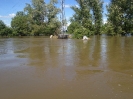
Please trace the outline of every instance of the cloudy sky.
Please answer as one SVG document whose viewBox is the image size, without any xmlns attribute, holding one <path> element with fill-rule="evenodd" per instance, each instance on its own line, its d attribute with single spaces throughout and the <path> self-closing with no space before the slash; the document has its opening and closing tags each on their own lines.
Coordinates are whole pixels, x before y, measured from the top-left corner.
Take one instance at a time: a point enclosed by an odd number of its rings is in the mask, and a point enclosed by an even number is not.
<svg viewBox="0 0 133 99">
<path fill-rule="evenodd" d="M 26 4 L 27 3 L 31 4 L 31 0 L 0 0 L 0 20 L 2 20 L 6 25 L 10 26 L 11 19 L 14 17 L 17 11 L 22 11 L 24 8 Z M 74 13 L 71 9 L 70 6 L 76 5 L 78 4 L 74 1 L 76 0 L 65 0 L 65 14 L 68 21 L 69 19 Z M 106 13 L 105 5 L 109 3 L 109 0 L 103 0 L 104 2 L 104 12 Z M 46 4 L 47 3 L 51 0 L 45 0 Z M 106 21 L 106 19 L 105 14 L 103 20 Z M 59 2 L 61 1 L 59 0 L 58 0 Z"/>
</svg>

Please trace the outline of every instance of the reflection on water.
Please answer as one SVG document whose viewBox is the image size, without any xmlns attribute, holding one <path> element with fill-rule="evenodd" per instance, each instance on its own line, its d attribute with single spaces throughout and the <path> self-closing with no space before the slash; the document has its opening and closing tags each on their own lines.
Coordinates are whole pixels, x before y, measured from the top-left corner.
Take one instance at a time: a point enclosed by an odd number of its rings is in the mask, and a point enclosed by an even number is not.
<svg viewBox="0 0 133 99">
<path fill-rule="evenodd" d="M 132 67 L 133 61 L 132 62 L 133 56 L 133 37 L 116 37 L 96 36 L 92 36 L 91 40 L 87 41 L 71 39 L 52 39 L 40 37 L 18 38 L 1 38 L 0 41 L 0 90 L 1 96 L 0 94 L 0 99 L 132 99 L 133 97 L 133 65 Z"/>
</svg>

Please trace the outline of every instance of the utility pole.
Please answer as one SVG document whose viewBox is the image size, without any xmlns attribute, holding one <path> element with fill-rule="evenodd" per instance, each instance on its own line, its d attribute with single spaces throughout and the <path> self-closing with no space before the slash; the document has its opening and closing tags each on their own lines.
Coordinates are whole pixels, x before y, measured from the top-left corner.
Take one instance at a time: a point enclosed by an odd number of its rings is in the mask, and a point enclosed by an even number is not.
<svg viewBox="0 0 133 99">
<path fill-rule="evenodd" d="M 65 8 L 64 10 L 65 7 L 65 3 L 64 5 L 65 1 L 66 0 L 61 0 L 61 23 L 62 33 L 64 36 L 65 30 Z"/>
<path fill-rule="evenodd" d="M 67 36 L 69 35 L 65 34 L 66 30 L 66 26 L 65 25 L 66 21 L 65 14 L 65 0 L 61 0 L 61 13 L 60 17 L 61 23 L 61 29 L 60 27 L 61 34 L 58 35 L 58 38 L 61 39 L 67 39 L 69 37 Z"/>
</svg>

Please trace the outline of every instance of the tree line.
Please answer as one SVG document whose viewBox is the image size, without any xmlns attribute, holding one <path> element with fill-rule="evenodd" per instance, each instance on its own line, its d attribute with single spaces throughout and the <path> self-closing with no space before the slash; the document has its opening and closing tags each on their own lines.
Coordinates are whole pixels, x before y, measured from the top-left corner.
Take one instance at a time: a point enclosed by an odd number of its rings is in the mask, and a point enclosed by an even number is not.
<svg viewBox="0 0 133 99">
<path fill-rule="evenodd" d="M 68 27 L 68 33 L 72 34 L 74 38 L 81 38 L 85 35 L 88 36 L 105 34 L 113 36 L 116 35 L 120 35 L 133 34 L 133 1 L 131 0 L 110 0 L 110 3 L 106 6 L 107 12 L 108 12 L 106 16 L 107 18 L 107 22 L 103 24 L 103 6 L 104 2 L 101 0 L 76 0 L 78 6 L 72 6 L 71 9 L 75 12 L 73 16 L 70 19 L 70 23 L 71 23 Z M 57 35 L 60 33 L 61 25 L 60 17 L 58 17 L 59 13 L 61 13 L 61 9 L 59 9 L 56 5 L 58 4 L 58 0 L 50 0 L 50 2 L 46 4 L 44 0 L 31 0 L 31 4 L 26 4 L 26 5 L 23 10 L 24 11 L 19 11 L 17 12 L 15 17 L 13 18 L 12 19 L 11 23 L 11 27 L 7 27 L 1 19 L 0 22 L 0 35 L 3 36 L 27 36 L 52 35 Z"/>
<path fill-rule="evenodd" d="M 0 35 L 3 36 L 33 36 L 46 35 L 57 34 L 59 32 L 60 24 L 61 24 L 57 16 L 60 12 L 61 10 L 55 5 L 59 2 L 56 0 L 50 0 L 49 3 L 46 4 L 44 0 L 31 0 L 31 4 L 26 4 L 26 5 L 23 10 L 24 11 L 19 11 L 17 12 L 15 17 L 13 19 L 12 17 L 11 26 L 10 28 L 5 25 L 1 20 L 0 23 Z M 6 30 L 10 30 L 9 32 Z"/>
<path fill-rule="evenodd" d="M 121 35 L 132 34 L 133 36 L 133 0 L 110 0 L 110 2 L 106 7 L 108 13 L 106 14 L 107 20 L 107 21 L 104 25 L 103 20 L 103 4 L 105 3 L 101 1 L 103 0 L 76 0 L 76 1 L 78 4 L 78 6 L 73 6 L 72 9 L 73 9 L 75 13 L 71 18 L 70 20 L 71 22 L 70 26 L 68 28 L 69 33 L 74 34 L 72 35 L 76 38 L 82 38 L 84 34 L 85 35 L 87 36 L 94 35 L 100 35 L 104 33 L 105 34 L 113 36 L 116 35 Z"/>
</svg>

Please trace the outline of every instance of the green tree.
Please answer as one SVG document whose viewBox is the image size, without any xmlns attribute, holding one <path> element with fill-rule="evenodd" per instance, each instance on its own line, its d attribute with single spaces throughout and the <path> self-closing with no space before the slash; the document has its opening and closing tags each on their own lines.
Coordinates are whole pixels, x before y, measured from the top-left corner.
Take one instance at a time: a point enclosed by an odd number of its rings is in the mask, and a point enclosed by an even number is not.
<svg viewBox="0 0 133 99">
<path fill-rule="evenodd" d="M 92 27 L 92 18 L 90 12 L 90 8 L 85 1 L 86 0 L 76 0 L 79 5 L 79 7 L 75 6 L 70 7 L 74 10 L 75 13 L 71 19 L 70 18 L 71 23 L 69 27 L 68 28 L 68 32 L 72 34 L 74 34 L 72 35 L 76 38 L 82 38 L 83 36 L 84 35 L 89 36 L 93 33 L 91 32 L 93 28 Z M 73 26 L 74 28 L 72 31 Z"/>
<path fill-rule="evenodd" d="M 24 10 L 32 21 L 32 23 L 39 25 L 43 24 L 44 20 L 46 16 L 46 2 L 45 4 L 44 0 L 32 0 L 31 3 L 32 4 L 26 4 L 26 8 L 25 6 Z"/>
<path fill-rule="evenodd" d="M 108 19 L 108 23 L 112 24 L 114 33 L 117 35 L 118 34 L 123 34 L 121 35 L 125 34 L 124 35 L 129 33 L 133 33 L 133 12 L 132 14 L 133 8 L 133 1 L 131 0 L 111 0 L 111 2 L 107 7 L 108 13 L 107 15 Z"/>
<path fill-rule="evenodd" d="M 11 28 L 6 26 L 4 22 L 1 20 L 0 21 L 0 36 L 11 36 L 12 34 L 12 29 Z"/>
<path fill-rule="evenodd" d="M 103 7 L 103 3 L 102 0 L 87 0 L 88 2 L 87 1 L 88 5 L 89 6 L 90 6 L 92 12 L 92 16 L 94 25 L 94 33 L 97 34 L 101 34 L 102 18 Z"/>
<path fill-rule="evenodd" d="M 54 32 L 57 28 L 58 26 L 59 28 L 59 22 L 57 16 L 58 12 L 59 14 L 59 10 L 55 5 L 57 4 L 57 0 L 49 0 L 51 1 L 47 4 L 43 1 L 45 0 L 32 0 L 32 3 L 30 4 L 26 4 L 26 8 L 25 6 L 24 10 L 27 14 L 27 17 L 30 24 L 31 34 L 32 35 L 41 35 L 41 34 L 45 35 L 49 35 L 54 33 Z"/>
<path fill-rule="evenodd" d="M 53 35 L 58 34 L 56 30 L 60 28 L 60 23 L 58 19 L 57 14 L 59 14 L 60 10 L 60 9 L 55 6 L 58 2 L 57 0 L 50 0 L 50 2 L 46 5 L 47 9 L 47 19 L 46 24 L 47 28 L 46 33 L 50 35 L 53 34 Z"/>
<path fill-rule="evenodd" d="M 0 31 L 5 28 L 6 28 L 6 27 L 5 23 L 1 20 L 0 21 Z"/>
<path fill-rule="evenodd" d="M 73 38 L 82 38 L 83 34 L 82 36 L 82 31 L 81 26 L 82 28 L 81 24 L 80 24 L 77 22 L 73 22 L 69 25 L 68 30 L 70 34 L 73 34 Z"/>
<path fill-rule="evenodd" d="M 29 29 L 30 31 L 29 27 L 30 29 L 29 24 L 27 19 L 27 15 L 22 11 L 18 11 L 20 12 L 17 12 L 15 17 L 13 18 L 11 22 L 11 26 L 13 29 L 13 35 L 18 36 L 25 36 L 29 35 L 30 32 Z"/>
<path fill-rule="evenodd" d="M 12 29 L 9 27 L 7 27 L 5 28 L 0 31 L 0 35 L 3 36 L 7 36 L 5 37 L 9 36 L 12 36 Z"/>
<path fill-rule="evenodd" d="M 45 4 L 44 0 L 32 0 L 31 3 L 32 4 L 26 4 L 26 8 L 25 6 L 24 11 L 25 12 L 27 16 L 27 20 L 29 24 L 30 31 L 31 31 L 30 35 L 33 35 L 38 36 L 44 33 L 42 32 L 44 31 L 42 31 L 45 26 L 44 22 L 46 18 L 46 2 Z"/>
<path fill-rule="evenodd" d="M 76 0 L 78 4 L 78 8 L 77 6 L 73 6 L 71 7 L 74 11 L 75 13 L 71 19 L 70 20 L 72 25 L 69 26 L 68 29 L 68 32 L 72 32 L 70 31 L 69 30 L 71 30 L 71 26 L 72 26 L 75 24 L 77 26 L 75 23 L 75 22 L 79 24 L 80 24 L 81 28 L 80 26 L 80 29 L 76 29 L 75 27 L 75 32 L 73 29 L 73 33 L 77 35 L 76 33 L 78 33 L 82 36 L 84 35 L 89 36 L 95 34 L 99 34 L 101 33 L 102 19 L 102 6 L 103 2 L 100 0 Z M 73 23 L 74 21 L 74 24 Z"/>
</svg>

